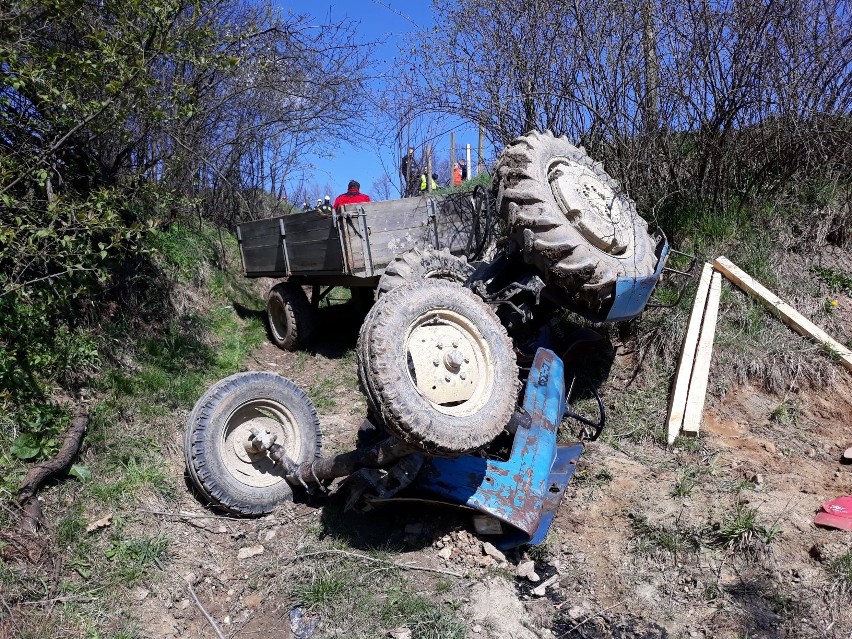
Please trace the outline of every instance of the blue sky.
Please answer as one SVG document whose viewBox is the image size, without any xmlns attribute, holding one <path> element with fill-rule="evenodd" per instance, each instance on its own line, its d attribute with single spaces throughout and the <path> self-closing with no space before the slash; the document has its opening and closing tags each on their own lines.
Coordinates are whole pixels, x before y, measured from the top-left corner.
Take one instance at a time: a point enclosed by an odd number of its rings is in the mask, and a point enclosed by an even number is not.
<svg viewBox="0 0 852 639">
<path fill-rule="evenodd" d="M 335 2 L 324 0 L 297 0 L 289 2 L 278 2 L 282 9 L 312 16 L 320 23 L 350 20 L 355 23 L 359 41 L 379 43 L 370 50 L 379 64 L 379 72 L 394 73 L 393 64 L 400 46 L 419 37 L 418 32 L 428 30 L 433 24 L 432 3 L 428 0 L 402 1 L 396 0 L 339 0 Z M 383 175 L 387 169 L 396 181 L 397 152 L 392 148 L 394 132 L 388 134 L 389 145 L 385 148 L 359 148 L 346 138 L 330 141 L 327 152 L 319 156 L 309 156 L 308 160 L 315 166 L 316 185 L 330 184 L 332 200 L 338 193 L 345 191 L 349 179 L 356 179 L 361 183 L 363 191 L 375 196 L 371 191 L 373 183 Z M 477 135 L 474 127 L 463 126 L 456 129 L 456 145 L 471 144 L 475 151 Z M 449 133 L 436 142 L 436 157 L 449 156 Z M 399 197 L 393 192 L 390 197 Z"/>
</svg>

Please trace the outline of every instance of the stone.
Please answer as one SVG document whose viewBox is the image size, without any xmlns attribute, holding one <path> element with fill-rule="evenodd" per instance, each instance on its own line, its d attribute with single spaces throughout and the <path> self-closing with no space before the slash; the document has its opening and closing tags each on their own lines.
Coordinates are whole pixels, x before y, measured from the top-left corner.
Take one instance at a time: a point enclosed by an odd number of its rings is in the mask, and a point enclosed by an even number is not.
<svg viewBox="0 0 852 639">
<path fill-rule="evenodd" d="M 240 548 L 237 554 L 237 560 L 243 560 L 255 556 L 259 555 L 264 553 L 265 549 L 262 545 L 255 545 L 257 546 L 252 546 Z"/>
<path fill-rule="evenodd" d="M 498 549 L 492 544 L 489 542 L 483 542 L 482 547 L 484 553 L 488 556 L 499 562 L 505 562 L 506 558 L 503 552 Z"/>
<path fill-rule="evenodd" d="M 251 608 L 255 608 L 259 607 L 262 602 L 263 598 L 262 594 L 259 592 L 254 592 L 244 597 L 243 602 L 246 607 Z"/>
<path fill-rule="evenodd" d="M 545 581 L 531 591 L 532 595 L 540 597 L 546 595 L 546 589 L 558 580 L 558 575 L 553 575 Z"/>
<path fill-rule="evenodd" d="M 452 554 L 452 549 L 450 546 L 446 546 L 438 551 L 438 556 L 445 560 L 449 560 Z"/>
<path fill-rule="evenodd" d="M 774 443 L 768 441 L 763 444 L 765 450 L 771 454 L 775 454 L 777 453 L 777 449 Z"/>
<path fill-rule="evenodd" d="M 494 564 L 495 560 L 491 557 L 487 555 L 485 555 L 478 558 L 478 562 L 481 567 L 488 567 Z"/>
<path fill-rule="evenodd" d="M 394 629 L 389 631 L 388 635 L 394 639 L 411 639 L 412 635 L 412 631 L 408 628 L 404 626 Z"/>
<path fill-rule="evenodd" d="M 581 619 L 585 615 L 585 611 L 582 607 L 578 606 L 574 606 L 569 609 L 567 614 L 571 619 L 575 621 Z"/>
<path fill-rule="evenodd" d="M 535 573 L 535 563 L 530 560 L 519 563 L 516 570 L 516 574 L 518 577 L 525 578 L 534 583 L 540 581 L 540 577 Z"/>
<path fill-rule="evenodd" d="M 268 531 L 267 531 L 264 537 L 264 542 L 268 542 L 272 540 L 276 537 L 277 533 L 277 529 L 272 529 Z"/>
</svg>

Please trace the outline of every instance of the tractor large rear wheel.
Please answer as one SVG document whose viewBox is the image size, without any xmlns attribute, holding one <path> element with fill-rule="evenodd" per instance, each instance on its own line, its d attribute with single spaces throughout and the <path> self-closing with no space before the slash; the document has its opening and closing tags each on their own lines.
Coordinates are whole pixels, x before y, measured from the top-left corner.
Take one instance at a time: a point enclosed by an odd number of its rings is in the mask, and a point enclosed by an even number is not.
<svg viewBox="0 0 852 639">
<path fill-rule="evenodd" d="M 504 151 L 497 164 L 498 189 L 497 200 L 498 211 L 509 226 L 509 237 L 522 249 L 526 262 L 531 263 L 590 308 L 599 306 L 614 293 L 616 280 L 620 277 L 645 277 L 653 274 L 656 266 L 655 245 L 647 230 L 647 223 L 637 214 L 634 202 L 618 190 L 618 185 L 604 170 L 602 164 L 593 161 L 582 148 L 575 147 L 564 137 L 556 137 L 550 132 L 533 131 L 514 140 Z"/>
</svg>

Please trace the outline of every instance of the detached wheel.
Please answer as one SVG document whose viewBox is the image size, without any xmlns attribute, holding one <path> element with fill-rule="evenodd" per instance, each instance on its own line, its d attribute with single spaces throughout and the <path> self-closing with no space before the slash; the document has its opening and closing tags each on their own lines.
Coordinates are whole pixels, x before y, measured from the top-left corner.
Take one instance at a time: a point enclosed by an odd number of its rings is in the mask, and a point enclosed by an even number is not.
<svg viewBox="0 0 852 639">
<path fill-rule="evenodd" d="M 634 202 L 619 191 L 618 184 L 605 172 L 601 163 L 595 162 L 580 148 L 574 146 L 564 137 L 557 138 L 550 132 L 534 131 L 515 139 L 503 152 L 498 162 L 498 211 L 510 228 L 509 238 L 522 248 L 525 260 L 535 265 L 567 291 L 594 308 L 613 293 L 617 277 L 641 277 L 652 275 L 656 267 L 655 244 L 647 230 L 647 223 L 637 214 Z"/>
<path fill-rule="evenodd" d="M 469 264 L 465 258 L 452 255 L 448 249 L 438 250 L 429 248 L 422 250 L 415 248 L 398 256 L 387 266 L 379 281 L 376 294 L 377 298 L 398 287 L 411 282 L 427 279 L 439 279 L 463 284 L 474 271 L 473 266 Z"/>
<path fill-rule="evenodd" d="M 380 298 L 364 325 L 358 342 L 359 381 L 368 398 L 368 403 L 389 433 L 428 454 L 452 456 L 475 450 L 489 443 L 500 434 L 514 412 L 519 388 L 517 364 L 510 339 L 494 312 L 472 292 L 453 283 L 436 280 L 398 287 Z"/>
<path fill-rule="evenodd" d="M 268 513 L 279 503 L 292 500 L 294 494 L 279 465 L 274 465 L 267 455 L 247 451 L 246 446 L 251 429 L 266 430 L 277 436 L 277 442 L 285 448 L 288 458 L 299 463 L 319 458 L 321 451 L 321 434 L 316 410 L 307 395 L 290 380 L 269 372 L 246 372 L 231 376 L 215 384 L 197 402 L 187 423 L 185 435 L 185 459 L 189 477 L 199 491 L 212 505 L 231 513 L 243 515 L 260 515 Z"/>
<path fill-rule="evenodd" d="M 267 315 L 270 337 L 273 343 L 281 349 L 291 351 L 308 346 L 312 342 L 314 329 L 312 308 L 303 289 L 299 286 L 288 283 L 279 283 L 271 289 L 267 302 Z"/>
</svg>

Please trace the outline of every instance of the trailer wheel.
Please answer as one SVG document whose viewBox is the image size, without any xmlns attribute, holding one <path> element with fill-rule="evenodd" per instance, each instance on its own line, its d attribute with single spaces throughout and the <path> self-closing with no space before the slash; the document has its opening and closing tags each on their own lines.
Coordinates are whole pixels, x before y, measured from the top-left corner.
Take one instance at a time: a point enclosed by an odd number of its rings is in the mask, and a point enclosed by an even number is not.
<svg viewBox="0 0 852 639">
<path fill-rule="evenodd" d="M 198 400 L 187 422 L 185 434 L 185 460 L 189 477 L 195 487 L 213 506 L 230 513 L 254 516 L 268 513 L 279 503 L 292 500 L 293 492 L 280 466 L 274 465 L 267 455 L 247 451 L 244 445 L 252 428 L 265 429 L 277 436 L 277 443 L 284 446 L 288 458 L 299 463 L 317 458 L 321 455 L 321 434 L 316 410 L 307 395 L 290 380 L 270 372 L 246 372 L 233 375 L 216 383 Z"/>
<path fill-rule="evenodd" d="M 497 164 L 498 187 L 497 204 L 499 213 L 510 226 L 509 238 L 522 248 L 525 260 L 556 280 L 559 285 L 593 307 L 612 294 L 618 277 L 643 277 L 653 274 L 656 266 L 655 245 L 647 230 L 647 223 L 637 214 L 634 202 L 619 191 L 618 184 L 605 172 L 601 163 L 593 161 L 582 148 L 575 147 L 564 137 L 556 137 L 550 132 L 532 132 L 517 138 L 504 150 Z"/>
<path fill-rule="evenodd" d="M 448 249 L 438 250 L 430 248 L 422 250 L 414 248 L 396 257 L 386 268 L 379 281 L 376 293 L 377 298 L 393 289 L 410 282 L 425 279 L 440 279 L 460 283 L 464 283 L 475 269 L 469 264 L 465 258 L 452 255 Z"/>
<path fill-rule="evenodd" d="M 312 342 L 314 325 L 313 320 L 313 311 L 304 291 L 300 286 L 288 283 L 279 283 L 271 289 L 267 303 L 267 315 L 270 338 L 275 345 L 282 349 L 291 351 L 308 346 Z"/>
<path fill-rule="evenodd" d="M 451 456 L 469 452 L 490 443 L 503 429 L 514 412 L 519 388 L 517 364 L 510 339 L 495 313 L 472 292 L 453 283 L 437 280 L 410 284 L 396 288 L 380 298 L 358 340 L 359 381 L 383 426 L 397 438 L 428 454 Z"/>
</svg>

